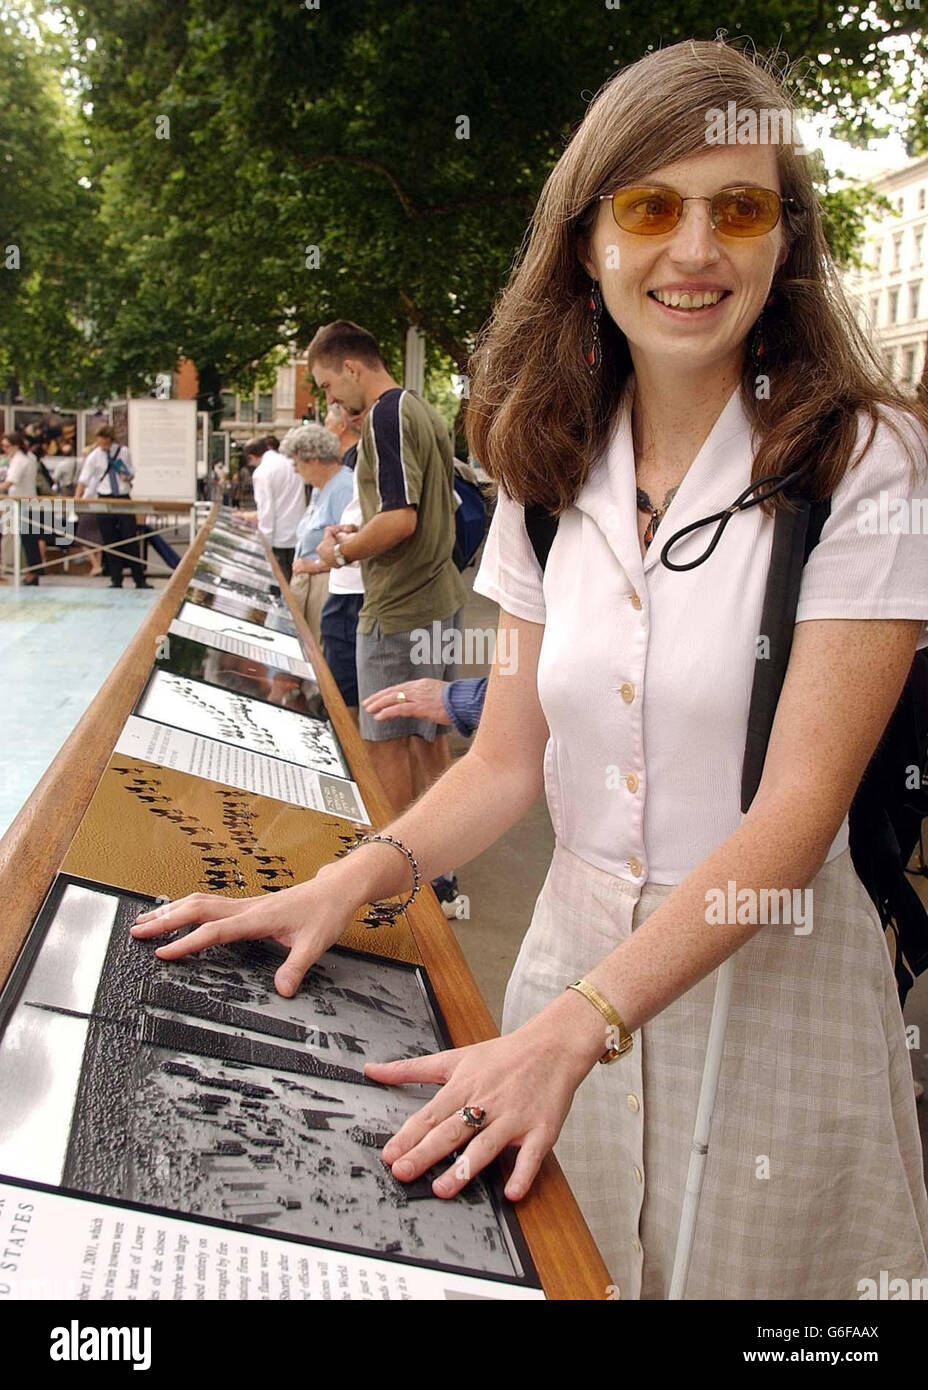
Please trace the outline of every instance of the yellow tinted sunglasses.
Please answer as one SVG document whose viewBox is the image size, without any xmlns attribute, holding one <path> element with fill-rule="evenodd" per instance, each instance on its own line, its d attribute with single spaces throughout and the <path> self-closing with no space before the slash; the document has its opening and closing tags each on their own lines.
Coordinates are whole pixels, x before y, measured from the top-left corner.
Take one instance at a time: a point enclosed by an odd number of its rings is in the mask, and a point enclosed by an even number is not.
<svg viewBox="0 0 928 1390">
<path fill-rule="evenodd" d="M 714 229 L 723 235 L 740 238 L 759 236 L 772 231 L 780 220 L 783 205 L 793 205 L 795 200 L 782 198 L 775 191 L 761 187 L 741 186 L 722 190 L 710 197 L 683 197 L 673 190 L 656 186 L 641 185 L 624 188 L 612 194 L 601 195 L 598 201 L 611 200 L 614 220 L 623 230 L 640 235 L 663 235 L 673 230 L 681 219 L 685 203 L 692 201 L 702 201 L 709 204 L 711 222 Z"/>
</svg>

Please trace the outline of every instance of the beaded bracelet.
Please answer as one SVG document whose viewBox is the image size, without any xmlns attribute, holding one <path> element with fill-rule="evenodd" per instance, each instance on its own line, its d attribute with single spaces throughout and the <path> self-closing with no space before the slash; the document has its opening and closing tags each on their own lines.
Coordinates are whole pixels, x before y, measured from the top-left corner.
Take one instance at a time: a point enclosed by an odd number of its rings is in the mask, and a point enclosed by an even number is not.
<svg viewBox="0 0 928 1390">
<path fill-rule="evenodd" d="M 397 917 L 413 903 L 419 893 L 421 885 L 421 876 L 417 859 L 411 850 L 399 840 L 387 834 L 374 834 L 362 838 L 353 848 L 355 849 L 367 843 L 380 842 L 390 844 L 404 854 L 411 866 L 413 873 L 413 888 L 406 901 L 401 903 L 383 902 L 370 904 L 371 910 L 363 919 L 368 927 L 377 927 L 384 924 L 394 925 Z"/>
</svg>

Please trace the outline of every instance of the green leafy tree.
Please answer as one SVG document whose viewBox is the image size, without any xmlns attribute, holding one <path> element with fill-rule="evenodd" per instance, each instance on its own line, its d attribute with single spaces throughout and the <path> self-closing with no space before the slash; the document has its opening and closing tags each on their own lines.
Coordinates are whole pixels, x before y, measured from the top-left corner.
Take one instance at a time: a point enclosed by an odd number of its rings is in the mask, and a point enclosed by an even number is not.
<svg viewBox="0 0 928 1390">
<path fill-rule="evenodd" d="M 93 355 L 85 312 L 94 256 L 93 235 L 96 201 L 87 185 L 85 135 L 76 110 L 63 96 L 60 85 L 70 55 L 60 40 L 37 25 L 28 11 L 5 9 L 0 27 L 0 322 L 0 377 L 10 392 L 57 393 L 69 403 L 84 395 Z"/>
<path fill-rule="evenodd" d="M 248 389 L 275 344 L 307 341 L 319 323 L 344 315 L 374 330 L 397 370 L 410 323 L 426 332 L 433 377 L 461 368 L 519 249 L 540 187 L 593 94 L 612 72 L 656 44 L 716 36 L 719 9 L 707 0 L 609 8 L 573 0 L 471 1 L 466 8 L 440 0 L 322 0 L 318 9 L 278 0 L 85 0 L 66 6 L 69 39 L 83 90 L 99 255 L 89 311 L 100 381 L 115 389 L 143 390 L 183 354 L 196 362 L 204 400 L 222 384 Z M 730 34 L 749 32 L 758 48 L 805 56 L 793 76 L 805 105 L 832 114 L 855 139 L 868 137 L 880 94 L 894 89 L 921 57 L 920 14 L 883 0 L 871 5 L 773 0 L 759 5 L 735 4 L 725 15 Z M 823 186 L 827 223 L 838 260 L 851 262 L 867 195 Z M 909 45 L 901 60 L 880 46 L 888 34 Z"/>
</svg>

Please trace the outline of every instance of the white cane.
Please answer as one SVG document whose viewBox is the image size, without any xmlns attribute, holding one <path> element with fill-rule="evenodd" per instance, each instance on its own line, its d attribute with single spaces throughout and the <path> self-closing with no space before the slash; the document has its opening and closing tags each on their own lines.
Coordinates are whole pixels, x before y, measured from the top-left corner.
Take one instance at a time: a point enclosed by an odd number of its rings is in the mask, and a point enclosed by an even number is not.
<svg viewBox="0 0 928 1390">
<path fill-rule="evenodd" d="M 710 1131 L 729 1015 L 734 975 L 734 954 L 718 967 L 713 1005 L 682 1209 L 668 1298 L 674 1302 L 684 1298 L 690 1265 L 706 1160 L 708 1156 Z"/>
</svg>

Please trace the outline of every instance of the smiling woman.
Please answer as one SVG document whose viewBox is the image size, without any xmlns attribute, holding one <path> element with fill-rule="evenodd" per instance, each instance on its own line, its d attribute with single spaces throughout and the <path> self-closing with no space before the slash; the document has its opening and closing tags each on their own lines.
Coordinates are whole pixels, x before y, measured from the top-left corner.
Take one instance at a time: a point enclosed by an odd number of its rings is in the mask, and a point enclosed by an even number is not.
<svg viewBox="0 0 928 1390">
<path fill-rule="evenodd" d="M 615 403 L 632 369 L 631 345 L 654 333 L 654 350 L 673 356 L 681 370 L 712 373 L 715 412 L 738 380 L 758 436 L 752 478 L 806 468 L 810 496 L 830 496 L 852 458 L 861 413 L 873 425 L 881 402 L 912 411 L 912 403 L 895 388 L 849 311 L 826 243 L 809 161 L 791 137 L 799 122 L 785 87 L 761 58 L 750 61 L 725 43 L 688 42 L 650 54 L 619 74 L 598 94 L 541 194 L 525 255 L 502 296 L 472 363 L 468 425 L 474 452 L 514 499 L 560 512 L 575 499 L 615 425 Z M 707 112 L 761 113 L 776 110 L 784 119 L 747 144 L 749 131 L 739 125 L 737 142 L 717 143 Z M 591 280 L 606 309 L 598 325 L 602 370 L 589 372 Z M 913 411 L 927 425 L 928 412 Z"/>
<path fill-rule="evenodd" d="M 273 936 L 291 948 L 277 984 L 288 995 L 358 906 L 397 894 L 492 845 L 546 791 L 557 847 L 505 995 L 503 1037 L 428 1057 L 366 1065 L 378 1084 L 442 1083 L 382 1149 L 395 1177 L 405 1183 L 467 1147 L 432 1185 L 436 1196 L 453 1197 L 507 1146 L 519 1150 L 505 1193 L 522 1199 L 553 1145 L 614 1279 L 608 1297 L 705 1299 L 858 1298 L 862 1279 L 928 1277 L 928 1213 L 905 1032 L 882 928 L 848 853 L 847 809 L 928 629 L 928 573 L 920 536 L 900 530 L 863 534 L 859 503 L 881 492 L 914 505 L 913 471 L 925 472 L 927 414 L 885 383 L 840 296 L 805 160 L 790 145 L 706 146 L 706 110 L 789 105 L 767 69 L 724 44 L 691 42 L 655 52 L 616 76 L 597 98 L 544 189 L 524 252 L 483 339 L 472 371 L 468 426 L 473 451 L 502 484 L 475 589 L 499 602 L 501 634 L 518 640 L 518 662 L 505 676 L 496 660 L 474 745 L 386 833 L 271 901 L 189 898 L 139 920 L 140 938 L 196 923 L 199 929 L 158 949 L 165 960 L 235 937 Z M 758 791 L 742 815 L 742 760 L 773 539 L 776 501 L 737 511 L 731 503 L 763 475 L 790 472 L 832 507 L 802 577 L 791 653 Z M 695 1223 L 681 1223 L 713 1003 L 713 971 L 725 961 L 731 1002 L 704 1181 Z M 522 503 L 559 513 L 543 573 Z M 777 914 L 742 911 L 743 902 L 803 902 L 799 931 Z M 715 513 L 732 522 L 706 559 L 698 527 Z M 654 536 L 679 530 L 675 567 L 661 562 Z M 679 1227 L 694 1234 L 687 1284 L 676 1256 Z"/>
</svg>

